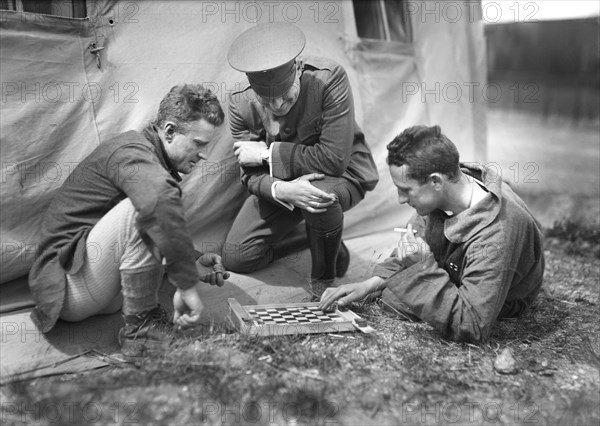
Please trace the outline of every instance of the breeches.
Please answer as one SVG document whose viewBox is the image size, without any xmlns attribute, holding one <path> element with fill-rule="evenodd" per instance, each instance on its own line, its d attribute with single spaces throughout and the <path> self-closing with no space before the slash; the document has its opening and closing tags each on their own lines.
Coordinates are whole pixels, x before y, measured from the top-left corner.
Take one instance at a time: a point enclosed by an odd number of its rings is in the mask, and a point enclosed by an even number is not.
<svg viewBox="0 0 600 426">
<path fill-rule="evenodd" d="M 153 255 L 141 238 L 140 234 L 135 225 L 136 211 L 129 199 L 125 199 L 108 212 L 91 230 L 86 241 L 85 260 L 80 270 L 73 274 L 66 274 L 67 287 L 64 305 L 60 315 L 61 319 L 69 321 L 79 321 L 96 314 L 116 312 L 121 309 L 122 302 L 120 270 L 146 270 L 156 268 L 160 268 L 161 264 Z"/>
<path fill-rule="evenodd" d="M 226 239 L 222 253 L 224 265 L 229 270 L 240 273 L 246 273 L 258 270 L 267 266 L 274 258 L 274 247 L 291 234 L 294 229 L 302 220 L 306 220 L 306 225 L 321 233 L 326 233 L 343 226 L 343 213 L 358 204 L 364 197 L 363 192 L 353 184 L 344 178 L 327 177 L 321 180 L 317 180 L 310 182 L 316 187 L 326 192 L 336 194 L 339 200 L 331 206 L 323 213 L 311 213 L 297 207 L 292 211 L 279 204 L 266 201 L 252 195 L 245 201 L 234 222 Z"/>
</svg>

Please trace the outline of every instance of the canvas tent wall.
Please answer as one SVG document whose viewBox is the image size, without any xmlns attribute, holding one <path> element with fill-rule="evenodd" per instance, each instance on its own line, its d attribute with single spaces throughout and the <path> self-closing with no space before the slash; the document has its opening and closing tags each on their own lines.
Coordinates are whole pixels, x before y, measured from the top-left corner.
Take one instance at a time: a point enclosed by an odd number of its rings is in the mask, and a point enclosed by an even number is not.
<svg viewBox="0 0 600 426">
<path fill-rule="evenodd" d="M 2 271 L 0 282 L 4 283 L 27 274 L 35 256 L 43 213 L 55 191 L 67 177 L 70 170 L 98 145 L 121 131 L 143 128 L 154 116 L 161 97 L 175 84 L 187 82 L 203 83 L 215 90 L 226 107 L 228 92 L 244 85 L 244 76 L 230 68 L 225 57 L 230 44 L 240 33 L 259 22 L 284 21 L 296 23 L 307 35 L 305 54 L 323 55 L 339 62 L 347 69 L 354 92 L 358 120 L 371 146 L 381 174 L 381 182 L 366 200 L 346 215 L 345 238 L 367 236 L 402 221 L 385 164 L 386 144 L 405 127 L 415 124 L 439 124 L 459 146 L 465 160 L 485 161 L 485 125 L 482 92 L 485 81 L 485 47 L 479 2 L 419 1 L 404 2 L 403 23 L 411 27 L 408 41 L 371 40 L 359 37 L 364 28 L 356 25 L 354 1 L 307 2 L 177 1 L 139 1 L 89 0 L 85 2 L 87 18 L 67 18 L 28 12 L 1 10 L 0 56 L 2 89 L 0 142 L 2 163 L 1 208 Z M 200 251 L 218 251 L 246 192 L 239 182 L 239 172 L 231 149 L 232 139 L 226 126 L 222 127 L 208 160 L 183 180 L 184 198 L 191 231 Z M 383 13 L 392 2 L 375 2 Z"/>
</svg>

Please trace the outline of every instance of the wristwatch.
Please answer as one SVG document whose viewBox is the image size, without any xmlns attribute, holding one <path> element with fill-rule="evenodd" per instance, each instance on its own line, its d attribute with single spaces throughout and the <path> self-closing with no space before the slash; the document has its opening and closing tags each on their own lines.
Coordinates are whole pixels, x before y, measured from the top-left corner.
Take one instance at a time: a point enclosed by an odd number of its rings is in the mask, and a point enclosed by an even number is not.
<svg viewBox="0 0 600 426">
<path fill-rule="evenodd" d="M 268 148 L 261 153 L 262 162 L 263 166 L 269 166 L 269 156 L 270 152 Z"/>
</svg>

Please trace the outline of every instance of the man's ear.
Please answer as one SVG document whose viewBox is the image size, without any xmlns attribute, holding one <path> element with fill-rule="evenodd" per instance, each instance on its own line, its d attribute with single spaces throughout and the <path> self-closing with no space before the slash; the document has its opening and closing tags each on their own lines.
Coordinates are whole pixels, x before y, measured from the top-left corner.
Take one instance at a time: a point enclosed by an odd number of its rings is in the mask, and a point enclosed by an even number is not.
<svg viewBox="0 0 600 426">
<path fill-rule="evenodd" d="M 440 173 L 436 172 L 429 175 L 429 182 L 433 185 L 434 189 L 439 190 L 443 187 L 444 179 L 443 175 Z"/>
<path fill-rule="evenodd" d="M 176 126 L 175 123 L 169 121 L 164 123 L 163 128 L 166 140 L 169 144 L 171 142 L 175 133 Z"/>
</svg>

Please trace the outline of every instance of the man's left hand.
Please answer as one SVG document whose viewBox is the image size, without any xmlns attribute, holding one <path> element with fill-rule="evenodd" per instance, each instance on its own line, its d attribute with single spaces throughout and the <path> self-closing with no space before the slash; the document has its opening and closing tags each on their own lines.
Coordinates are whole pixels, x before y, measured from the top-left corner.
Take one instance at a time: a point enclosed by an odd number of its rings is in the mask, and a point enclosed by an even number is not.
<svg viewBox="0 0 600 426">
<path fill-rule="evenodd" d="M 258 142 L 254 141 L 237 141 L 233 144 L 234 150 L 234 154 L 237 158 L 237 160 L 241 166 L 250 167 L 262 166 L 262 158 L 261 154 L 268 148 L 265 142 L 261 141 Z"/>
<path fill-rule="evenodd" d="M 225 280 L 229 278 L 230 274 L 226 270 L 222 263 L 222 259 L 219 255 L 212 253 L 205 253 L 200 256 L 197 261 L 204 266 L 212 269 L 212 271 L 204 275 L 201 280 L 208 283 L 212 285 L 223 286 Z"/>
</svg>

